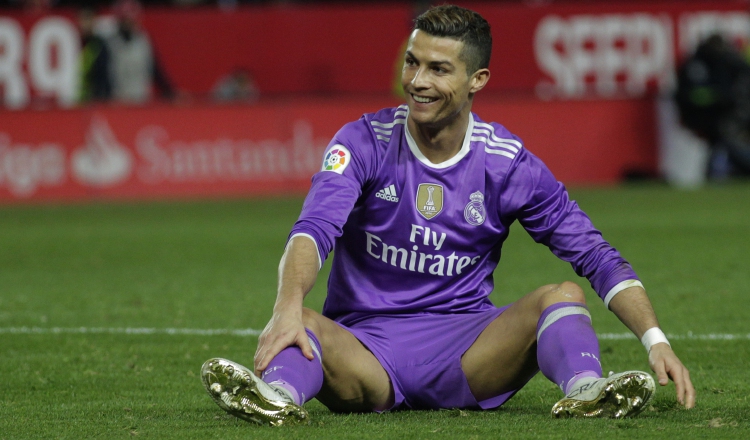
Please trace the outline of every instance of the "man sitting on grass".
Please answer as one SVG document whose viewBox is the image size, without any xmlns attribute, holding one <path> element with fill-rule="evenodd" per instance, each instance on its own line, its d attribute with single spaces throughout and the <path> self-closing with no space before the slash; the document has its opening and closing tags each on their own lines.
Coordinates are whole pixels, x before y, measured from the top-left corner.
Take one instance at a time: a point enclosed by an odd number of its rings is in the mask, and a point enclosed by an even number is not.
<svg viewBox="0 0 750 440">
<path fill-rule="evenodd" d="M 417 17 L 407 48 L 402 78 L 407 104 L 370 114 L 344 126 L 332 139 L 280 262 L 278 292 L 273 315 L 259 339 L 253 371 L 226 359 L 210 359 L 202 366 L 202 381 L 218 405 L 232 415 L 263 424 L 278 425 L 308 421 L 303 403 L 315 397 L 334 412 L 383 411 L 398 408 L 497 408 L 508 400 L 540 370 L 566 394 L 551 408 L 554 417 L 628 417 L 644 410 L 655 392 L 653 378 L 645 372 L 628 371 L 603 378 L 598 344 L 581 287 L 571 282 L 542 286 L 509 305 L 497 308 L 489 300 L 495 270 L 511 225 L 517 219 L 535 241 L 543 243 L 589 281 L 602 300 L 647 347 L 650 365 L 662 386 L 673 379 L 680 404 L 693 408 L 696 395 L 688 374 L 661 331 L 647 295 L 631 266 L 610 246 L 540 160 L 523 147 L 521 140 L 497 123 L 486 123 L 470 111 L 474 95 L 489 82 L 490 26 L 478 13 L 454 6 L 438 6 Z M 303 298 L 311 290 L 323 261 L 335 249 L 328 285 L 328 295 L 322 314 L 303 307 Z"/>
</svg>

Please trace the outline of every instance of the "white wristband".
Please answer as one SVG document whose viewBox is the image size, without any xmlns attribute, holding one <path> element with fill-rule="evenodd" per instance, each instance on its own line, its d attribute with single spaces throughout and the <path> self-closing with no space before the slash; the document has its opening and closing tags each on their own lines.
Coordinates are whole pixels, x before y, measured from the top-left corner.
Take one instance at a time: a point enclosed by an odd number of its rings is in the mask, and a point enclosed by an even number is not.
<svg viewBox="0 0 750 440">
<path fill-rule="evenodd" d="M 641 339 L 642 344 L 646 349 L 649 353 L 652 346 L 658 343 L 665 343 L 671 346 L 664 333 L 657 327 L 653 327 L 646 331 L 643 335 Z"/>
</svg>

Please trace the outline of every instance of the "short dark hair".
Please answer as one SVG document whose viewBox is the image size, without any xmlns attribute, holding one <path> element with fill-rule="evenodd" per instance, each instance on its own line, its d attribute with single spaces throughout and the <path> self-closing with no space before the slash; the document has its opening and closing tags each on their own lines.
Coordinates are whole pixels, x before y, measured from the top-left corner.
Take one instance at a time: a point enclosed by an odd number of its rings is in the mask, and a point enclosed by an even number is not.
<svg viewBox="0 0 750 440">
<path fill-rule="evenodd" d="M 467 66 L 467 73 L 470 75 L 480 69 L 489 67 L 490 56 L 492 49 L 492 40 L 489 23 L 477 12 L 453 5 L 441 5 L 429 9 L 414 20 L 414 29 L 423 31 L 430 35 L 438 37 L 448 37 L 464 43 L 464 49 L 460 56 Z"/>
</svg>

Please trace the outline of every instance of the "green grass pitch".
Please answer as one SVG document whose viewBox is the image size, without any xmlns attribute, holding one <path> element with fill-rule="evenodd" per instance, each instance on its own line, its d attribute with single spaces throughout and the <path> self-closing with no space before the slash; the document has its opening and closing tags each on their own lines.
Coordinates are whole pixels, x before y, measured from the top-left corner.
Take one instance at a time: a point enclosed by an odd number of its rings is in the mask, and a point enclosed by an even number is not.
<svg viewBox="0 0 750 440">
<path fill-rule="evenodd" d="M 263 329 L 275 298 L 276 270 L 286 237 L 300 209 L 302 199 L 205 201 L 201 202 L 92 204 L 65 206 L 15 206 L 0 209 L 0 439 L 65 438 L 243 439 L 248 438 L 406 438 L 750 438 L 750 306 L 750 185 L 730 184 L 687 193 L 656 185 L 575 190 L 571 193 L 609 240 L 631 261 L 646 285 L 665 331 L 673 336 L 672 345 L 690 369 L 698 392 L 697 408 L 687 412 L 675 403 L 673 385 L 658 390 L 652 409 L 631 420 L 554 420 L 548 413 L 561 392 L 540 375 L 503 407 L 495 411 L 408 411 L 379 414 L 333 414 L 316 401 L 308 403 L 313 425 L 276 429 L 259 427 L 225 415 L 204 392 L 197 373 L 206 358 L 219 356 L 250 364 L 258 340 L 254 334 L 206 334 L 203 330 Z M 626 330 L 572 270 L 515 226 L 496 274 L 495 304 L 504 304 L 541 285 L 571 279 L 585 286 L 597 333 L 624 334 Z M 645 352 L 636 339 L 600 338 L 604 370 L 648 369 Z M 327 265 L 306 304 L 319 311 L 324 299 Z"/>
</svg>

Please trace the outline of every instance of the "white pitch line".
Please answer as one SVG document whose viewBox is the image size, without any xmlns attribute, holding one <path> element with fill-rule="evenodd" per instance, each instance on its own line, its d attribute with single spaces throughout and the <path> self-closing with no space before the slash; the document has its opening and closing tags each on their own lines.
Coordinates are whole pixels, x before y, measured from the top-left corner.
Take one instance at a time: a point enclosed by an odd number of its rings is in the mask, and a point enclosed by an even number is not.
<svg viewBox="0 0 750 440">
<path fill-rule="evenodd" d="M 750 333 L 746 334 L 737 334 L 715 333 L 697 334 L 689 331 L 687 334 L 667 334 L 667 339 L 672 340 L 750 340 Z M 599 340 L 611 340 L 636 339 L 635 335 L 631 333 L 599 333 L 597 336 Z"/>
<path fill-rule="evenodd" d="M 117 328 L 95 327 L 78 327 L 68 328 L 54 327 L 50 328 L 40 327 L 11 327 L 9 328 L 0 328 L 0 334 L 113 334 L 146 335 L 162 334 L 173 335 L 198 335 L 205 336 L 226 335 L 246 337 L 247 336 L 259 336 L 262 330 L 250 329 L 201 329 L 179 328 Z"/>
<path fill-rule="evenodd" d="M 115 334 L 138 335 L 152 335 L 157 334 L 178 335 L 218 336 L 223 335 L 244 337 L 253 336 L 258 337 L 263 330 L 253 329 L 202 329 L 180 328 L 144 328 L 118 327 L 114 328 L 102 327 L 73 327 L 69 328 L 57 327 L 7 327 L 0 329 L 0 334 L 20 334 L 24 335 L 39 334 Z M 750 333 L 742 334 L 714 333 L 697 333 L 689 332 L 685 334 L 667 334 L 667 338 L 671 340 L 750 340 Z M 597 333 L 598 340 L 617 340 L 636 339 L 632 333 Z"/>
</svg>

